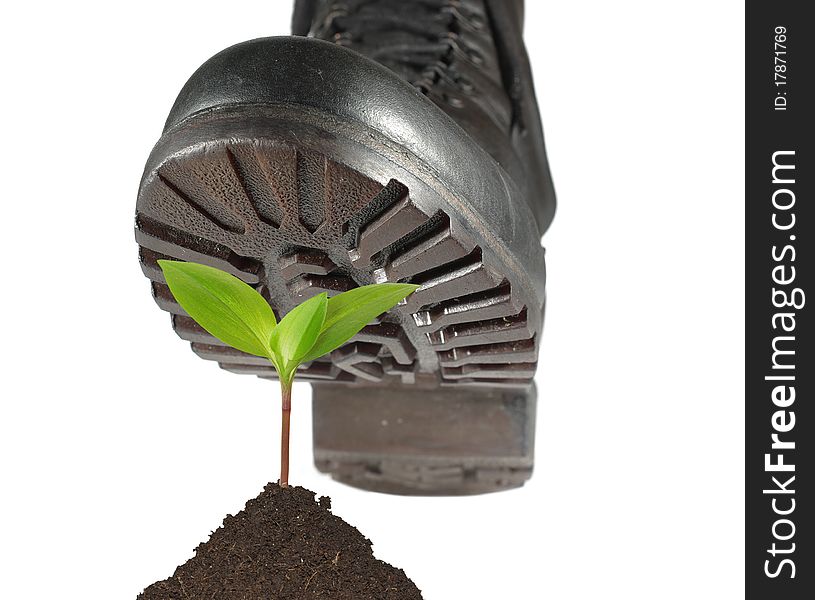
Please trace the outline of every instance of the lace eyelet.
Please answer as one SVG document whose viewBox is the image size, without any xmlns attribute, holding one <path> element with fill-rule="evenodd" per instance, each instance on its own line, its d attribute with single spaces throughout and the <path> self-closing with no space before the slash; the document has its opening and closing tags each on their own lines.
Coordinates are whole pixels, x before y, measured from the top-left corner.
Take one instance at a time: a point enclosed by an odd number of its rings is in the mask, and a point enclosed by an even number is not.
<svg viewBox="0 0 815 600">
<path fill-rule="evenodd" d="M 442 96 L 443 101 L 452 107 L 457 108 L 461 108 L 465 105 L 462 99 L 447 93 L 443 93 Z"/>
<path fill-rule="evenodd" d="M 336 32 L 333 37 L 333 42 L 338 45 L 343 46 L 349 46 L 353 43 L 352 35 L 348 32 Z"/>
<path fill-rule="evenodd" d="M 460 75 L 455 78 L 455 82 L 457 86 L 462 92 L 466 94 L 471 94 L 475 92 L 475 88 L 471 80 L 463 76 Z"/>
<path fill-rule="evenodd" d="M 467 48 L 466 53 L 467 57 L 475 64 L 480 66 L 484 64 L 484 58 L 482 54 L 477 50 L 473 48 Z"/>
</svg>

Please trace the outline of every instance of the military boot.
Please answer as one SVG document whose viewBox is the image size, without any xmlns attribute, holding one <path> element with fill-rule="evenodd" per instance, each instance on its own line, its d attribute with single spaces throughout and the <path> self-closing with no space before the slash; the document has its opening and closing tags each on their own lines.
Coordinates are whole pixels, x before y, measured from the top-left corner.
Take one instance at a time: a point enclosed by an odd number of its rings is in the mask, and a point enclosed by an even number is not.
<svg viewBox="0 0 815 600">
<path fill-rule="evenodd" d="M 229 348 L 195 323 L 173 299 L 156 261 L 165 258 L 198 262 L 224 269 L 259 290 L 280 318 L 303 300 L 321 292 L 336 293 L 373 282 L 410 282 L 422 286 L 405 301 L 370 324 L 341 349 L 301 367 L 297 380 L 313 382 L 314 458 L 319 469 L 348 484 L 375 491 L 411 494 L 463 494 L 487 492 L 521 486 L 532 471 L 536 393 L 533 382 L 540 345 L 545 299 L 544 251 L 539 240 L 553 218 L 555 203 L 528 61 L 522 39 L 522 0 L 302 0 L 295 3 L 292 37 L 261 38 L 232 46 L 203 63 L 182 89 L 146 165 L 137 200 L 136 231 L 140 261 L 158 305 L 171 314 L 173 330 L 200 356 L 230 371 L 275 380 L 275 370 L 264 360 Z"/>
</svg>

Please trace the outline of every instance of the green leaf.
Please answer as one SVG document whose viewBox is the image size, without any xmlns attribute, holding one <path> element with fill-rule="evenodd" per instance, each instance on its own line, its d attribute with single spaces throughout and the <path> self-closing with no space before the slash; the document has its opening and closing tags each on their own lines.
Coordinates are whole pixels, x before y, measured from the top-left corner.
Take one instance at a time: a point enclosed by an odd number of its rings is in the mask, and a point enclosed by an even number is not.
<svg viewBox="0 0 815 600">
<path fill-rule="evenodd" d="M 277 356 L 277 366 L 281 379 L 287 379 L 294 370 L 302 361 L 303 356 L 312 348 L 323 326 L 326 316 L 328 300 L 326 293 L 322 293 L 296 306 L 283 318 L 271 334 L 271 347 Z"/>
<path fill-rule="evenodd" d="M 417 289 L 419 285 L 392 283 L 383 283 L 364 286 L 347 291 L 329 299 L 325 320 L 318 338 L 301 362 L 308 362 L 330 352 L 344 344 L 376 317 L 389 310 Z"/>
<path fill-rule="evenodd" d="M 215 268 L 195 263 L 166 260 L 158 260 L 159 264 L 174 298 L 198 324 L 219 340 L 241 351 L 271 359 L 268 341 L 276 325 L 274 313 L 265 299 L 252 287 L 230 274 Z"/>
</svg>

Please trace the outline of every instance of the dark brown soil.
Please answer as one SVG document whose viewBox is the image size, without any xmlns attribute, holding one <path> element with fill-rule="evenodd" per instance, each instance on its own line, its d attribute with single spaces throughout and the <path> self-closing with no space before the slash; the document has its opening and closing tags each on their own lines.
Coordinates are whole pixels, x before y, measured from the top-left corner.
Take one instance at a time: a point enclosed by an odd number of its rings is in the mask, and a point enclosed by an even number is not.
<svg viewBox="0 0 815 600">
<path fill-rule="evenodd" d="M 316 503 L 314 493 L 301 487 L 282 488 L 270 483 L 258 497 L 249 501 L 238 515 L 228 515 L 209 540 L 196 548 L 194 557 L 176 570 L 171 578 L 150 585 L 137 600 L 270 600 L 287 599 L 386 600 L 421 600 L 421 593 L 402 571 L 374 558 L 370 542 L 358 530 L 330 512 L 330 499 L 324 496 Z"/>
</svg>

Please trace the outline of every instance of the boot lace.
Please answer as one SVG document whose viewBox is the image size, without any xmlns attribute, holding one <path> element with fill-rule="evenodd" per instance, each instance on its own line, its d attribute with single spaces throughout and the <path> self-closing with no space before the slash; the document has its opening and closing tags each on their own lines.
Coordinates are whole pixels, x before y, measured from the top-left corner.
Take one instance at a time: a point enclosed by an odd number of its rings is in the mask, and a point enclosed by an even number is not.
<svg viewBox="0 0 815 600">
<path fill-rule="evenodd" d="M 345 0 L 328 2 L 322 17 L 312 29 L 311 35 L 345 46 L 351 47 L 401 75 L 426 95 L 441 80 L 465 93 L 474 93 L 472 83 L 456 70 L 456 58 L 463 57 L 477 65 L 484 61 L 477 50 L 465 43 L 460 34 L 463 28 L 479 31 L 485 25 L 478 15 L 466 14 L 458 0 Z"/>
</svg>

